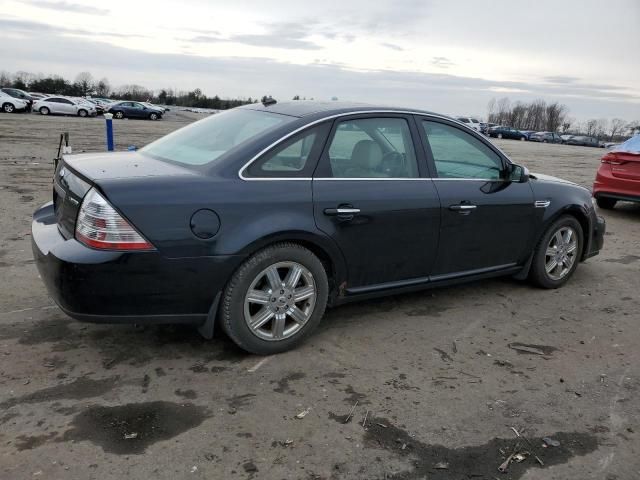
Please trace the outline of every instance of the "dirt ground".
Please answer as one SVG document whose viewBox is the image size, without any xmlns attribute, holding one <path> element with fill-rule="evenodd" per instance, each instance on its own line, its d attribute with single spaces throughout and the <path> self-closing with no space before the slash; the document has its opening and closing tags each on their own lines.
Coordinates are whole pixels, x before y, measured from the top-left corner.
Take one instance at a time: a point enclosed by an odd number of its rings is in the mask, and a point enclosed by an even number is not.
<svg viewBox="0 0 640 480">
<path fill-rule="evenodd" d="M 244 354 L 221 336 L 206 342 L 192 328 L 83 325 L 66 317 L 48 298 L 32 260 L 29 234 L 32 210 L 50 200 L 52 168 L 59 132 L 69 131 L 74 152 L 104 150 L 104 120 L 0 114 L 0 478 L 5 479 L 235 479 L 635 479 L 640 477 L 640 295 L 640 205 L 624 204 L 603 214 L 609 223 L 603 252 L 580 266 L 570 283 L 558 291 L 545 291 L 506 278 L 343 306 L 329 311 L 315 335 L 297 351 L 265 358 Z M 518 164 L 590 186 L 603 150 L 505 140 L 497 142 Z M 142 145 L 201 116 L 193 113 L 172 112 L 159 122 L 124 120 L 115 123 L 117 146 Z M 497 468 L 513 450 L 531 452 L 522 463 L 511 463 L 506 474 Z M 543 449 L 543 436 L 561 443 Z M 527 439 L 518 440 L 512 426 Z"/>
</svg>

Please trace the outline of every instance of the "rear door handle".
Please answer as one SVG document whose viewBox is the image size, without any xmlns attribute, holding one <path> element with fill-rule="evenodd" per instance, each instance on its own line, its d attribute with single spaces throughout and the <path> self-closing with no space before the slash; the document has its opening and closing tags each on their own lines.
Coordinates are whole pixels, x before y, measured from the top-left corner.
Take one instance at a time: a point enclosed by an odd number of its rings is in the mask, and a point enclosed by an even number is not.
<svg viewBox="0 0 640 480">
<path fill-rule="evenodd" d="M 323 211 L 325 215 L 330 216 L 335 216 L 342 220 L 350 220 L 354 218 L 354 216 L 360 213 L 360 209 L 349 206 L 342 206 L 337 208 L 327 208 Z"/>
<path fill-rule="evenodd" d="M 464 204 L 459 204 L 457 205 L 450 205 L 449 208 L 450 210 L 455 211 L 462 215 L 467 215 L 477 208 L 477 206 L 476 205 Z"/>
</svg>

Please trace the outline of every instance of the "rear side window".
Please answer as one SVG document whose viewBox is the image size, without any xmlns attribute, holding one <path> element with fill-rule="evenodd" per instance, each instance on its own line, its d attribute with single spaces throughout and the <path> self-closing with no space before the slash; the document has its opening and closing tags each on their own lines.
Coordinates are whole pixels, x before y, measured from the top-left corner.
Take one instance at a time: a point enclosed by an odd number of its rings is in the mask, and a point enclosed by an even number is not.
<svg viewBox="0 0 640 480">
<path fill-rule="evenodd" d="M 214 161 L 234 148 L 247 141 L 281 126 L 296 120 L 296 117 L 246 109 L 233 109 L 222 113 L 214 114 L 207 118 L 191 124 L 168 135 L 159 139 L 140 150 L 141 153 L 162 159 L 188 165 L 204 165 Z"/>
<path fill-rule="evenodd" d="M 302 132 L 285 141 L 250 165 L 247 172 L 250 177 L 311 177 L 324 140 L 330 127 L 329 123 L 322 125 L 316 126 Z"/>
<path fill-rule="evenodd" d="M 328 151 L 329 163 L 329 176 L 335 178 L 414 178 L 419 176 L 415 152 L 409 127 L 405 118 L 368 118 L 340 122 L 336 130 Z"/>
<path fill-rule="evenodd" d="M 437 172 L 439 178 L 462 179 L 479 179 L 496 180 L 500 179 L 503 169 L 502 159 L 492 150 L 482 142 L 470 134 L 458 128 L 432 121 L 423 121 L 422 126 L 426 135 L 432 154 Z"/>
</svg>

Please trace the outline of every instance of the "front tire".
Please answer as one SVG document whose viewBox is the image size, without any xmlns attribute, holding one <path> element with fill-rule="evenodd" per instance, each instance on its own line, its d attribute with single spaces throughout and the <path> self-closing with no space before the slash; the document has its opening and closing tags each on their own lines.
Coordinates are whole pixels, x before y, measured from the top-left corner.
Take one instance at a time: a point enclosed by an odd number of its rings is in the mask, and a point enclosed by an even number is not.
<svg viewBox="0 0 640 480">
<path fill-rule="evenodd" d="M 501 133 L 497 135 L 498 140 L 499 139 L 502 139 L 503 137 L 503 136 Z"/>
<path fill-rule="evenodd" d="M 39 110 L 40 114 L 43 115 L 49 115 L 50 111 L 49 108 L 45 107 L 41 107 Z"/>
<path fill-rule="evenodd" d="M 526 137 L 525 136 L 521 136 L 523 137 L 520 137 L 520 141 L 526 141 Z"/>
<path fill-rule="evenodd" d="M 597 197 L 596 200 L 598 207 L 606 210 L 610 210 L 614 208 L 617 202 L 617 200 L 612 198 L 604 197 Z"/>
<path fill-rule="evenodd" d="M 328 295 L 328 281 L 326 272 L 320 260 L 312 252 L 298 244 L 290 243 L 278 243 L 259 251 L 243 263 L 233 275 L 224 291 L 221 308 L 221 320 L 222 328 L 237 345 L 249 352 L 260 355 L 266 355 L 278 353 L 291 349 L 301 343 L 318 325 L 325 311 Z"/>
<path fill-rule="evenodd" d="M 86 117 L 88 114 L 87 110 L 81 109 L 78 112 L 78 116 L 82 117 Z"/>
<path fill-rule="evenodd" d="M 565 284 L 573 274 L 580 260 L 583 248 L 583 231 L 581 225 L 575 217 L 568 215 L 564 215 L 557 220 L 546 230 L 535 249 L 529 279 L 539 287 L 550 289 L 558 288 Z"/>
<path fill-rule="evenodd" d="M 117 119 L 123 119 L 124 117 L 124 113 L 121 111 L 117 111 L 114 113 L 114 117 Z"/>
<path fill-rule="evenodd" d="M 154 121 L 158 119 L 158 114 L 154 113 L 152 113 L 149 115 L 149 119 L 153 121 Z"/>
</svg>

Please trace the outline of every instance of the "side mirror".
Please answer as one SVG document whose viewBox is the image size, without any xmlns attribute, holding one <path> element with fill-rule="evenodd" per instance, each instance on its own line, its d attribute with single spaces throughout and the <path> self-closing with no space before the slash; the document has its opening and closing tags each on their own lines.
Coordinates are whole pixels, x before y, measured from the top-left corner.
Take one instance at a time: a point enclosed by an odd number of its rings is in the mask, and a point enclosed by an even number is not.
<svg viewBox="0 0 640 480">
<path fill-rule="evenodd" d="M 526 167 L 514 164 L 511 164 L 509 179 L 514 182 L 521 183 L 525 183 L 529 181 L 529 171 Z"/>
</svg>

